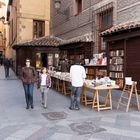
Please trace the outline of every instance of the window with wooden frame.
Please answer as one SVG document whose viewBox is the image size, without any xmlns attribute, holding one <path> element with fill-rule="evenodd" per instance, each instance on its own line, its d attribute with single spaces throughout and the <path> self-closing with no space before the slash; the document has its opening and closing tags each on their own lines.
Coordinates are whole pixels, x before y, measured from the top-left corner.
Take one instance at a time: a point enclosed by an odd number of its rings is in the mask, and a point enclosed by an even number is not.
<svg viewBox="0 0 140 140">
<path fill-rule="evenodd" d="M 33 38 L 36 38 L 41 37 L 45 35 L 45 21 L 33 20 Z"/>
<path fill-rule="evenodd" d="M 111 9 L 108 9 L 98 14 L 99 24 L 99 34 L 104 31 L 112 27 L 113 25 L 113 8 L 109 8 Z M 99 45 L 98 43 L 99 48 L 99 52 L 106 51 L 106 44 L 103 39 L 103 38 L 99 36 Z"/>
<path fill-rule="evenodd" d="M 74 11 L 75 11 L 74 15 L 77 15 L 82 12 L 82 0 L 75 0 L 75 2 L 74 9 L 75 7 Z"/>
</svg>

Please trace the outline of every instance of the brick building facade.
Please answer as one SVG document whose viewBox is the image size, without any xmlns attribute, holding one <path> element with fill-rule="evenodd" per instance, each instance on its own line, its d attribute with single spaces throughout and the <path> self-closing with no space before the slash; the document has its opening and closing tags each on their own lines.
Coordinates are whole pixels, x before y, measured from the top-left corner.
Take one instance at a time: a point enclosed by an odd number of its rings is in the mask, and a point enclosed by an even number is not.
<svg viewBox="0 0 140 140">
<path fill-rule="evenodd" d="M 70 39 L 79 36 L 89 33 L 92 33 L 93 37 L 93 41 L 95 42 L 94 47 L 94 52 L 92 53 L 96 53 L 102 50 L 98 48 L 102 46 L 99 40 L 99 35 L 101 31 L 100 28 L 100 24 L 99 15 L 101 15 L 111 8 L 113 9 L 112 20 L 112 24 L 111 26 L 119 24 L 125 22 L 135 20 L 140 18 L 140 1 L 138 0 L 111 0 L 81 0 L 82 2 L 82 8 L 81 12 L 75 14 L 75 6 L 77 1 L 80 1 L 78 0 L 61 0 L 61 7 L 60 9 L 61 13 L 65 13 L 63 12 L 68 9 L 69 11 L 69 15 L 64 15 L 59 13 L 54 7 L 54 1 L 51 1 L 51 12 L 52 10 L 51 19 L 51 34 L 52 34 L 63 39 Z"/>
</svg>

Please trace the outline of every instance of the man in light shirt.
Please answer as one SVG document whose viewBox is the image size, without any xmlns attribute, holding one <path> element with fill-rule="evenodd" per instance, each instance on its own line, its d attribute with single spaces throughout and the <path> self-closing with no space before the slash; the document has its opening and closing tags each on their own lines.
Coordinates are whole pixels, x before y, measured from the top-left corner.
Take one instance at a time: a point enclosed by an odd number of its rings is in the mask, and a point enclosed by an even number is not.
<svg viewBox="0 0 140 140">
<path fill-rule="evenodd" d="M 80 65 L 80 59 L 78 58 L 75 60 L 75 64 L 71 66 L 70 71 L 70 75 L 72 87 L 71 99 L 71 103 L 69 109 L 74 110 L 79 110 L 80 108 L 80 97 L 82 89 L 83 84 L 86 77 L 86 73 L 84 67 Z"/>
</svg>

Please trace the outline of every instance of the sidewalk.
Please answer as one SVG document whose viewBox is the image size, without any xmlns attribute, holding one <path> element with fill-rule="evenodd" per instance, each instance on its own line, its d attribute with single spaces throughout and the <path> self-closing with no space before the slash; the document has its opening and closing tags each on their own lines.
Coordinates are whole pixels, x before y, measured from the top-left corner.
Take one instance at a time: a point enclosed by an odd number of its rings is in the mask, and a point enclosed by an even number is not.
<svg viewBox="0 0 140 140">
<path fill-rule="evenodd" d="M 10 78 L 5 80 L 4 74 L 4 70 L 3 66 L 0 66 L 0 140 L 140 140 L 140 114 L 134 107 L 127 113 L 123 110 L 116 110 L 115 103 L 112 110 L 98 112 L 82 105 L 80 111 L 73 111 L 69 110 L 70 98 L 63 95 L 51 89 L 48 95 L 48 108 L 44 110 L 41 104 L 41 100 L 40 93 L 35 86 L 34 93 L 34 104 L 35 108 L 33 109 L 26 110 L 25 100 L 23 87 L 21 81 L 17 78 L 12 70 L 10 70 Z"/>
<path fill-rule="evenodd" d="M 0 80 L 4 80 L 5 78 L 4 67 L 2 66 L 0 66 Z M 9 70 L 10 77 L 8 79 L 12 80 L 13 79 L 17 79 L 16 75 L 15 74 L 11 68 Z"/>
</svg>

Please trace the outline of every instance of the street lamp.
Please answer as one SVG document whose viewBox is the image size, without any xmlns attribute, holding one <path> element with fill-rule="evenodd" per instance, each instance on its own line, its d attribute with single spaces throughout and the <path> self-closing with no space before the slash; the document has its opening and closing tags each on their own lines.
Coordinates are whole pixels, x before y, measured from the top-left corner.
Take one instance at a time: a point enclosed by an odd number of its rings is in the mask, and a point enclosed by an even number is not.
<svg viewBox="0 0 140 140">
<path fill-rule="evenodd" d="M 5 22 L 5 17 L 3 16 L 1 17 L 0 18 L 0 22 L 1 20 L 3 24 L 9 24 L 9 22 Z"/>
<path fill-rule="evenodd" d="M 61 7 L 61 0 L 54 0 L 54 4 L 55 8 L 56 9 L 58 14 L 60 14 L 65 15 L 68 19 L 69 17 L 69 12 L 70 10 L 68 6 L 64 11 L 60 11 Z"/>
<path fill-rule="evenodd" d="M 3 15 L 1 18 L 0 16 L 0 20 L 4 23 L 5 23 L 5 17 Z"/>
<path fill-rule="evenodd" d="M 54 1 L 55 7 L 56 9 L 60 9 L 61 5 L 61 0 L 56 0 Z"/>
</svg>

